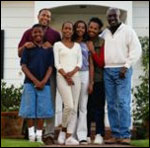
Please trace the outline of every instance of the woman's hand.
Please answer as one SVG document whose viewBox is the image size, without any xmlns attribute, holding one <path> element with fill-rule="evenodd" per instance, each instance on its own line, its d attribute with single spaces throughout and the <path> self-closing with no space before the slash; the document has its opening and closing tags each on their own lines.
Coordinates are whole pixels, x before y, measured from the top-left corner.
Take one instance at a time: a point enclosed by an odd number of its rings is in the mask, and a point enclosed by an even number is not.
<svg viewBox="0 0 150 148">
<path fill-rule="evenodd" d="M 70 71 L 72 72 L 68 72 L 66 75 L 71 78 L 74 74 L 74 71 Z"/>
<path fill-rule="evenodd" d="M 94 46 L 92 41 L 88 41 L 87 44 L 89 51 L 93 54 L 95 54 L 95 51 Z"/>
<path fill-rule="evenodd" d="M 88 94 L 92 94 L 93 90 L 93 83 L 90 83 L 88 87 Z"/>
<path fill-rule="evenodd" d="M 73 78 L 68 78 L 67 80 L 66 78 L 68 85 L 72 86 L 70 85 L 74 85 L 74 83 L 72 79 Z"/>
<path fill-rule="evenodd" d="M 71 77 L 69 76 L 67 75 L 69 74 L 65 74 L 64 77 L 68 84 L 69 85 L 74 85 L 74 83 Z"/>
</svg>

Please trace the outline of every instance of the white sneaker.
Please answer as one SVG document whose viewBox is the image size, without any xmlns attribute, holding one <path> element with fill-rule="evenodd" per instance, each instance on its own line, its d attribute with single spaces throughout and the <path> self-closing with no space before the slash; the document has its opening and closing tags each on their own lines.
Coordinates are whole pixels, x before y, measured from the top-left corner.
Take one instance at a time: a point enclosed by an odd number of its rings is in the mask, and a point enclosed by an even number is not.
<svg viewBox="0 0 150 148">
<path fill-rule="evenodd" d="M 103 137 L 99 134 L 97 134 L 94 141 L 94 144 L 103 144 Z"/>
<path fill-rule="evenodd" d="M 66 137 L 66 133 L 61 131 L 59 134 L 58 139 L 58 144 L 62 144 L 60 145 L 65 144 Z"/>
<path fill-rule="evenodd" d="M 31 142 L 35 142 L 36 137 L 34 129 L 35 129 L 34 126 L 29 128 L 28 127 L 28 132 L 29 136 L 28 134 L 29 140 Z"/>
<path fill-rule="evenodd" d="M 42 138 L 42 130 L 36 130 L 36 141 L 42 143 L 43 143 Z"/>
<path fill-rule="evenodd" d="M 79 143 L 76 139 L 71 136 L 72 137 L 67 138 L 65 144 L 66 145 L 79 145 Z"/>
<path fill-rule="evenodd" d="M 29 138 L 30 143 L 31 142 L 35 142 L 36 136 L 34 135 L 30 135 Z"/>
<path fill-rule="evenodd" d="M 43 145 L 44 142 L 42 140 L 42 136 L 37 136 L 36 138 L 37 142 L 42 143 Z"/>
<path fill-rule="evenodd" d="M 92 142 L 90 137 L 87 137 L 87 140 L 88 144 L 91 144 Z"/>
</svg>

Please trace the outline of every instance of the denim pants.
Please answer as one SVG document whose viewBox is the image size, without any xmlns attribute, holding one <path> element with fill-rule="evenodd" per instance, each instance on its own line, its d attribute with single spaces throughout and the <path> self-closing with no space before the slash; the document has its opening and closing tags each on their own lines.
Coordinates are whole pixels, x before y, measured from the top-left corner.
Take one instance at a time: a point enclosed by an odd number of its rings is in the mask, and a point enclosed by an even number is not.
<svg viewBox="0 0 150 148">
<path fill-rule="evenodd" d="M 54 109 L 51 95 L 50 86 L 46 85 L 42 90 L 37 90 L 34 86 L 33 84 L 28 83 L 24 84 L 24 88 L 21 100 L 20 110 L 18 115 L 24 118 L 31 119 L 35 119 L 39 118 L 41 119 L 50 118 L 54 116 Z"/>
<path fill-rule="evenodd" d="M 105 68 L 104 73 L 105 91 L 108 107 L 108 115 L 111 129 L 113 137 L 120 138 L 130 138 L 131 134 L 130 132 L 131 118 L 131 113 L 130 115 L 131 109 L 131 84 L 132 68 L 131 68 L 127 70 L 126 75 L 124 79 L 120 79 L 119 74 L 121 68 Z"/>
</svg>

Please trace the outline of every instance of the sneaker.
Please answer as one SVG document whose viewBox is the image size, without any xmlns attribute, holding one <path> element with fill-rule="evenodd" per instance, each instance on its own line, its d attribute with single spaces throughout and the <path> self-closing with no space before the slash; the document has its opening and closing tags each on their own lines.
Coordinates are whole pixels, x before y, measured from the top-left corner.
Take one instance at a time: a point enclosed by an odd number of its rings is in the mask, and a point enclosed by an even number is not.
<svg viewBox="0 0 150 148">
<path fill-rule="evenodd" d="M 131 140 L 129 138 L 125 138 L 120 140 L 120 144 L 126 145 L 130 145 Z"/>
<path fill-rule="evenodd" d="M 87 143 L 89 144 L 93 143 L 92 142 L 90 137 L 87 137 Z"/>
<path fill-rule="evenodd" d="M 79 145 L 79 143 L 76 139 L 71 136 L 72 137 L 67 138 L 65 144 L 66 145 Z"/>
<path fill-rule="evenodd" d="M 44 144 L 44 142 L 42 140 L 42 136 L 37 136 L 36 138 L 37 142 Z"/>
<path fill-rule="evenodd" d="M 61 131 L 59 134 L 58 139 L 58 144 L 62 144 L 60 145 L 65 144 L 66 137 L 66 133 Z"/>
<path fill-rule="evenodd" d="M 42 130 L 36 130 L 36 141 L 42 143 L 43 143 L 42 138 Z"/>
<path fill-rule="evenodd" d="M 111 138 L 105 141 L 105 144 L 119 144 L 120 143 L 120 139 L 118 138 L 112 137 L 114 138 Z"/>
<path fill-rule="evenodd" d="M 28 133 L 29 141 L 31 142 L 35 142 L 36 137 L 35 133 L 34 129 L 35 130 L 34 126 L 29 128 L 28 129 Z"/>
<path fill-rule="evenodd" d="M 31 142 L 35 142 L 36 136 L 34 135 L 30 135 L 29 138 L 30 143 Z"/>
<path fill-rule="evenodd" d="M 87 145 L 88 144 L 87 140 L 81 140 L 80 143 L 82 145 Z"/>
<path fill-rule="evenodd" d="M 94 141 L 94 144 L 103 144 L 103 137 L 99 134 L 97 134 Z"/>
</svg>

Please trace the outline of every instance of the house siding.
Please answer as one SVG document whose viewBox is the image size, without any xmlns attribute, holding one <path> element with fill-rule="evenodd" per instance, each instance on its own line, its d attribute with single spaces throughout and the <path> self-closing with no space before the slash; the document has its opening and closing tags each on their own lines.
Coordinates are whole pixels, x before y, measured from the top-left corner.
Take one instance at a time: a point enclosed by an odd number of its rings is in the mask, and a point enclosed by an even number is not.
<svg viewBox="0 0 150 148">
<path fill-rule="evenodd" d="M 17 49 L 18 44 L 23 33 L 23 32 L 34 24 L 34 3 L 32 0 L 31 2 L 25 1 L 9 1 L 5 2 L 1 2 L 1 30 L 4 30 L 5 32 L 4 43 L 4 80 L 9 84 L 13 84 L 18 85 L 22 84 L 23 77 L 24 77 L 21 71 L 20 66 L 20 59 L 18 58 Z"/>
</svg>

